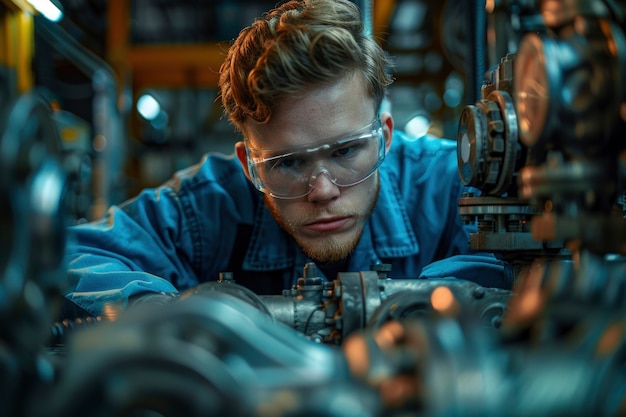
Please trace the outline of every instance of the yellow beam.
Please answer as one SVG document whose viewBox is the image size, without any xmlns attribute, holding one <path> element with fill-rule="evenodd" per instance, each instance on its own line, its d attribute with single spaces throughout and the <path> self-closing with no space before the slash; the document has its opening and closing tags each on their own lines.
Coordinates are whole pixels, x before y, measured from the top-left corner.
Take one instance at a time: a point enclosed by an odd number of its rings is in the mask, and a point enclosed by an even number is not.
<svg viewBox="0 0 626 417">
<path fill-rule="evenodd" d="M 15 73 L 17 83 L 16 88 L 18 92 L 24 92 L 32 88 L 33 82 L 33 76 L 31 68 L 34 51 L 34 27 L 32 9 L 26 2 L 14 0 L 15 1 L 0 0 L 0 65 L 4 66 Z"/>
<path fill-rule="evenodd" d="M 34 24 L 33 15 L 29 13 L 20 13 L 16 16 L 17 24 L 16 30 L 18 43 L 15 51 L 16 57 L 17 83 L 18 91 L 23 93 L 33 87 L 32 61 L 34 56 Z"/>
<path fill-rule="evenodd" d="M 125 50 L 124 60 L 118 56 L 116 60 L 118 73 L 126 73 L 131 75 L 133 90 L 137 91 L 147 87 L 162 88 L 182 88 L 186 87 L 207 88 L 215 88 L 219 75 L 219 68 L 225 56 L 227 46 L 216 43 L 205 43 L 192 45 L 164 45 L 142 46 L 128 46 Z"/>
<path fill-rule="evenodd" d="M 6 8 L 2 7 L 0 10 L 0 66 L 7 67 L 9 66 L 10 57 L 10 53 L 9 49 L 11 43 L 7 41 L 10 36 L 10 13 Z"/>
<path fill-rule="evenodd" d="M 395 8 L 396 4 L 395 0 L 375 0 L 374 3 L 374 20 L 373 24 L 374 26 L 373 31 L 375 36 L 378 40 L 382 39 L 386 39 L 389 31 L 389 25 L 393 12 Z"/>
<path fill-rule="evenodd" d="M 25 0 L 0 0 L 0 4 L 3 4 L 9 10 L 15 12 L 21 11 L 22 12 L 34 13 L 34 8 Z"/>
<path fill-rule="evenodd" d="M 216 43 L 202 43 L 204 44 L 187 45 L 189 44 L 177 45 L 133 46 L 127 49 L 126 54 L 126 58 L 134 70 L 143 69 L 159 70 L 161 68 L 170 68 L 174 67 L 183 68 L 192 68 L 211 70 L 217 73 L 226 53 L 226 46 Z"/>
<path fill-rule="evenodd" d="M 126 59 L 126 53 L 129 41 L 129 27 L 131 20 L 130 16 L 129 3 L 125 0 L 109 0 L 107 6 L 107 18 L 109 27 L 106 34 L 107 40 L 107 61 L 116 66 L 123 63 Z"/>
</svg>

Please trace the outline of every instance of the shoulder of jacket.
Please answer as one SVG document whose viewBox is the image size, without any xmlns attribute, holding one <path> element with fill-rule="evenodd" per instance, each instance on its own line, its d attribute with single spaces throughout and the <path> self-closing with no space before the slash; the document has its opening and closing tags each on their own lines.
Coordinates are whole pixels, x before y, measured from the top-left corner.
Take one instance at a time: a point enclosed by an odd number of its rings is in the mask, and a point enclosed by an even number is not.
<svg viewBox="0 0 626 417">
<path fill-rule="evenodd" d="M 228 155 L 213 153 L 206 153 L 199 162 L 190 166 L 175 172 L 169 181 L 162 185 L 165 187 L 172 188 L 175 192 L 179 192 L 184 188 L 193 188 L 199 186 L 205 186 L 212 183 L 219 186 L 225 186 L 229 184 L 240 186 L 238 183 L 246 180 L 239 162 L 235 159 L 234 155 Z"/>
</svg>

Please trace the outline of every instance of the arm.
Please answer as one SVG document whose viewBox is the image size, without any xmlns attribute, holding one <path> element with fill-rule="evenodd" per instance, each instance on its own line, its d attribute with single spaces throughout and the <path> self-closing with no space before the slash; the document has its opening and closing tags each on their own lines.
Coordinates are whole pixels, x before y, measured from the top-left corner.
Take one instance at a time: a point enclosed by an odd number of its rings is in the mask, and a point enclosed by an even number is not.
<svg viewBox="0 0 626 417">
<path fill-rule="evenodd" d="M 66 294 L 66 298 L 91 314 L 100 315 L 106 303 L 119 303 L 123 308 L 131 297 L 147 292 L 171 293 L 176 291 L 182 277 L 197 281 L 189 261 L 192 246 L 190 231 L 178 198 L 172 189 L 164 187 L 145 191 L 135 198 L 119 206 L 112 206 L 103 219 L 84 225 L 70 227 L 69 232 L 66 259 L 70 281 L 75 284 L 72 291 Z"/>
<path fill-rule="evenodd" d="M 204 281 L 217 279 L 219 273 L 228 264 L 235 241 L 236 232 L 240 224 L 252 225 L 258 197 L 255 189 L 248 182 L 238 161 L 232 156 L 207 154 L 199 163 L 176 173 L 168 183 L 156 189 L 146 189 L 136 197 L 119 206 L 113 206 L 102 220 L 70 228 L 66 260 L 74 289 L 66 294 L 66 299 L 92 314 L 101 314 L 105 303 L 120 303 L 123 308 L 130 298 L 149 293 L 169 293 L 186 290 Z"/>
</svg>

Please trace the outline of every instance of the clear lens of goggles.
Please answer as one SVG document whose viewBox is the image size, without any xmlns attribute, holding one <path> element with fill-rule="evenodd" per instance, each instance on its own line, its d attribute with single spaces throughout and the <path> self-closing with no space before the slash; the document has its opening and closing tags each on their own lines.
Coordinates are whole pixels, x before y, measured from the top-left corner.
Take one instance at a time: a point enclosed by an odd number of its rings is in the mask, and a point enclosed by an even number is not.
<svg viewBox="0 0 626 417">
<path fill-rule="evenodd" d="M 249 171 L 253 182 L 257 189 L 274 197 L 286 199 L 297 198 L 307 195 L 314 187 L 317 178 L 321 175 L 325 175 L 336 185 L 342 187 L 352 186 L 363 181 L 373 174 L 385 158 L 385 142 L 380 120 L 377 118 L 369 125 L 356 131 L 347 138 L 328 143 L 323 143 L 313 147 L 293 149 L 288 152 L 277 154 L 278 151 L 247 149 Z"/>
</svg>

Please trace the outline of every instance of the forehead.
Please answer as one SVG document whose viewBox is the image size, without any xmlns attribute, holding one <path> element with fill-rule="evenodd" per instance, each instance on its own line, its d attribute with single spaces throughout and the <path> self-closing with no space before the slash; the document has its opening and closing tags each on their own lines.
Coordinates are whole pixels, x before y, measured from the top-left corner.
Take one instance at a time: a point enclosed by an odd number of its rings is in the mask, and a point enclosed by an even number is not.
<svg viewBox="0 0 626 417">
<path fill-rule="evenodd" d="M 258 149 L 274 149 L 298 147 L 316 143 L 326 139 L 332 140 L 361 128 L 371 122 L 375 115 L 375 106 L 374 99 L 368 95 L 366 86 L 360 75 L 351 74 L 341 79 L 329 84 L 313 86 L 298 95 L 285 98 L 274 111 L 270 120 L 266 123 L 259 123 L 248 119 L 244 124 L 244 135 L 250 147 Z"/>
</svg>

